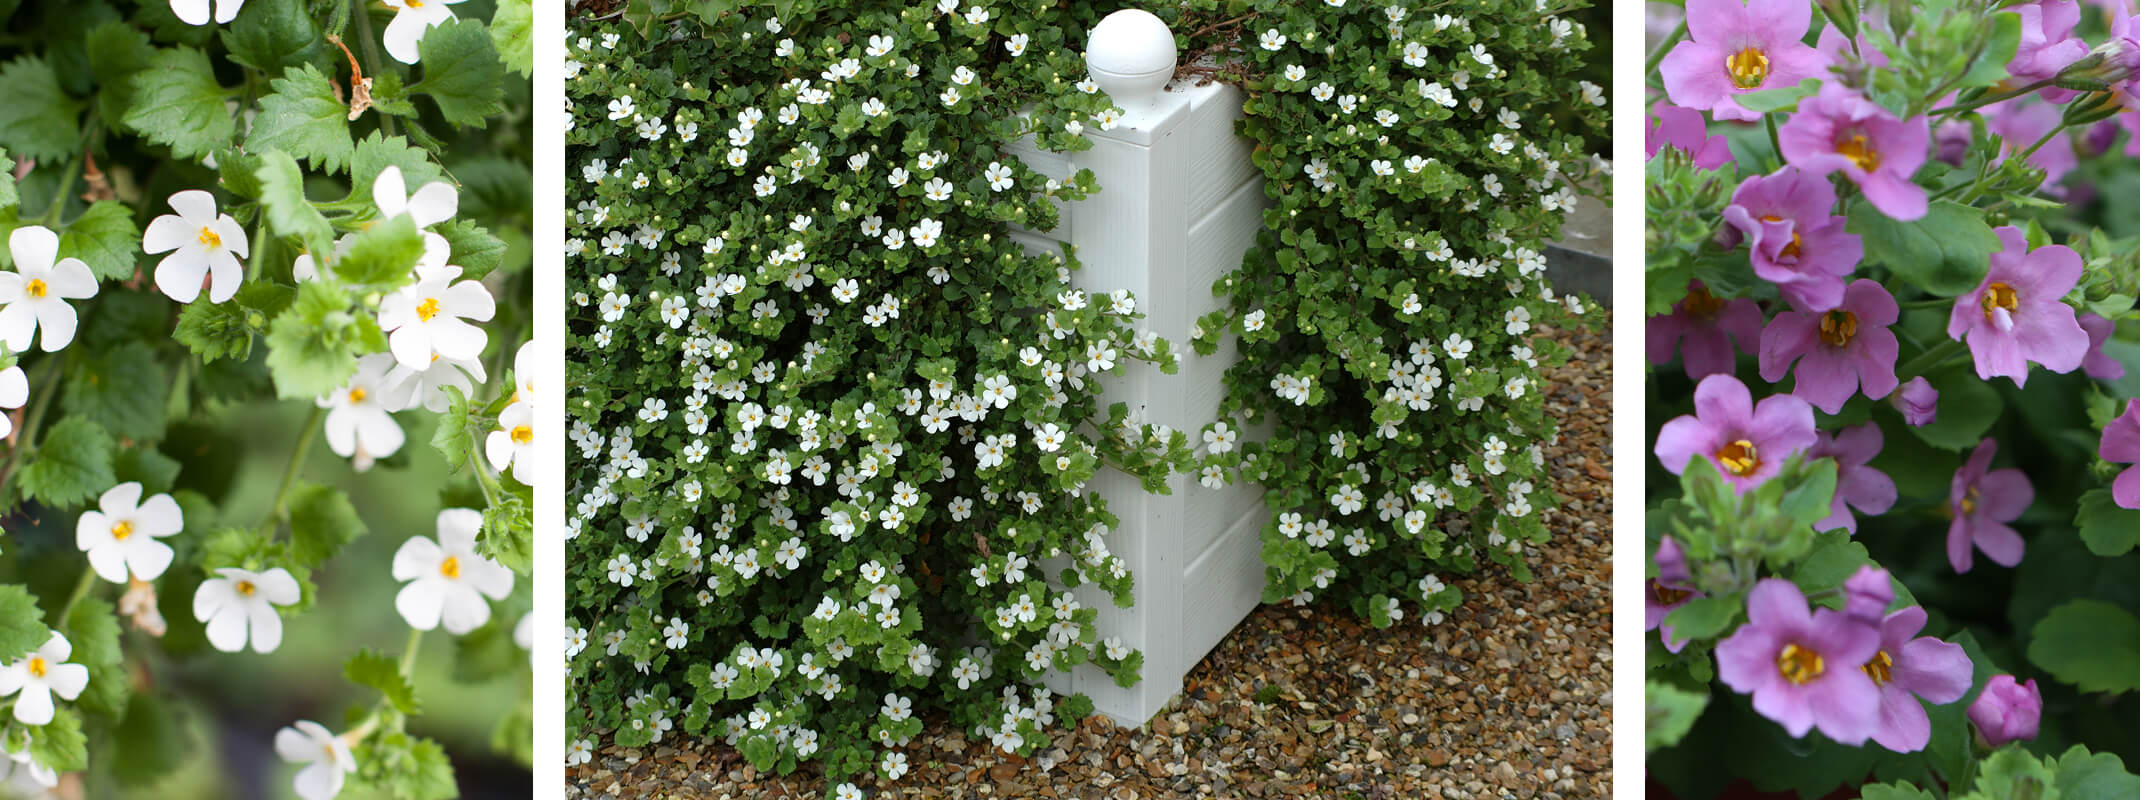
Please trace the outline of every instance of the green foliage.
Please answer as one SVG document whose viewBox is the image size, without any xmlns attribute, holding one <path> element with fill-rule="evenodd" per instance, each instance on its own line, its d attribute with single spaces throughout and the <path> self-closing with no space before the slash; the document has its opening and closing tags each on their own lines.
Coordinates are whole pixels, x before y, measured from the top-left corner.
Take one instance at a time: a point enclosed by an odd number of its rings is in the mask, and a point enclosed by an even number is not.
<svg viewBox="0 0 2140 800">
<path fill-rule="evenodd" d="M 100 280 L 129 280 L 135 275 L 140 233 L 134 223 L 130 209 L 118 202 L 105 201 L 93 204 L 83 213 L 67 225 L 61 236 L 58 254 L 61 258 L 72 257 L 81 259 Z"/>
<path fill-rule="evenodd" d="M 1649 680 L 1645 688 L 1646 709 L 1644 727 L 1646 752 L 1653 752 L 1660 748 L 1673 746 L 1684 737 L 1709 702 L 1707 691 L 1689 691 L 1664 682 Z"/>
<path fill-rule="evenodd" d="M 363 650 L 344 663 L 344 676 L 353 683 L 378 690 L 388 705 L 402 713 L 412 715 L 419 713 L 420 707 L 414 688 L 408 681 L 396 659 L 372 650 Z"/>
<path fill-rule="evenodd" d="M 292 490 L 288 501 L 291 557 L 299 564 L 308 568 L 315 568 L 333 556 L 345 545 L 368 531 L 344 492 L 331 486 L 301 484 Z"/>
<path fill-rule="evenodd" d="M 343 385 L 356 370 L 355 358 L 364 353 L 385 351 L 387 345 L 374 317 L 353 315 L 348 311 L 354 300 L 349 291 L 329 282 L 314 281 L 301 284 L 293 304 L 272 322 L 265 339 L 271 350 L 266 360 L 280 398 L 311 398 L 328 393 Z"/>
<path fill-rule="evenodd" d="M 247 136 L 247 147 L 257 152 L 279 150 L 300 159 L 323 171 L 339 171 L 347 166 L 353 154 L 354 146 L 349 133 L 348 109 L 324 74 L 309 64 L 272 80 L 272 92 L 260 99 L 260 115 L 252 124 Z"/>
<path fill-rule="evenodd" d="M 36 452 L 20 470 L 17 484 L 23 495 L 47 506 L 63 508 L 76 506 L 96 496 L 115 483 L 111 465 L 115 444 L 111 432 L 84 417 L 70 416 L 53 425 L 46 433 Z"/>
<path fill-rule="evenodd" d="M 64 158 L 74 150 L 78 138 L 74 121 L 80 110 L 80 104 L 65 93 L 52 66 L 36 56 L 23 55 L 0 67 L 0 145 L 18 157 L 41 158 Z"/>
<path fill-rule="evenodd" d="M 2001 243 L 1981 212 L 1950 200 L 1932 203 L 1925 217 L 1911 222 L 1896 221 L 1864 202 L 1852 204 L 1846 229 L 1862 238 L 1867 262 L 1881 264 L 1925 291 L 1950 297 L 1974 289 L 1983 279 L 1990 254 L 2001 249 Z"/>
<path fill-rule="evenodd" d="M 131 78 L 132 99 L 125 121 L 128 128 L 155 143 L 170 146 L 173 156 L 182 159 L 198 159 L 228 146 L 236 130 L 236 121 L 223 104 L 233 94 L 218 82 L 206 54 L 190 47 L 159 49 L 145 68 Z"/>
<path fill-rule="evenodd" d="M 2124 692 L 2140 689 L 2140 674 L 2135 674 L 2130 665 L 2140 662 L 2140 620 L 2124 608 L 2094 600 L 2076 600 L 2051 610 L 2033 629 L 2028 650 L 2029 659 L 2063 681 L 2073 684 L 2083 691 Z"/>
<path fill-rule="evenodd" d="M 50 637 L 50 631 L 43 623 L 43 615 L 38 609 L 36 600 L 24 587 L 12 585 L 0 585 L 0 659 L 10 663 L 43 645 Z"/>
<path fill-rule="evenodd" d="M 451 123 L 458 126 L 479 125 L 486 118 L 502 112 L 502 89 L 505 66 L 487 28 L 480 21 L 460 19 L 433 28 L 421 42 L 421 61 L 426 66 L 423 79 L 408 88 L 411 93 L 426 93 L 437 103 L 440 113 Z"/>
</svg>

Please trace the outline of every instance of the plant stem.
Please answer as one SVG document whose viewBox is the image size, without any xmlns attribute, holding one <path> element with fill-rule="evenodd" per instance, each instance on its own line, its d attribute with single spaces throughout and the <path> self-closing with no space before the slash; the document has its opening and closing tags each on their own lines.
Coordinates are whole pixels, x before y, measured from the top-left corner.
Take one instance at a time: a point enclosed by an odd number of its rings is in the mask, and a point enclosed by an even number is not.
<svg viewBox="0 0 2140 800">
<path fill-rule="evenodd" d="M 2006 100 L 2023 96 L 2043 88 L 2051 86 L 2056 82 L 2051 79 L 2045 79 L 2007 93 L 1995 95 L 1988 95 L 1966 103 L 1959 103 L 1926 112 L 1930 116 L 1938 116 L 1959 113 Z"/>
<path fill-rule="evenodd" d="M 351 3 L 351 11 L 356 23 L 357 34 L 364 56 L 366 72 L 375 80 L 380 73 L 378 47 L 369 14 L 369 3 L 365 0 Z M 398 122 L 392 115 L 382 113 L 377 115 L 381 129 L 388 136 L 399 135 Z"/>
<path fill-rule="evenodd" d="M 59 613 L 57 627 L 64 630 L 66 626 L 66 622 L 72 611 L 89 592 L 95 583 L 96 576 L 93 568 L 85 563 L 83 570 L 75 588 Z"/>
<path fill-rule="evenodd" d="M 1899 304 L 1902 310 L 1913 310 L 1951 307 L 1953 298 L 1941 298 L 1935 297 L 1922 300 Z"/>
<path fill-rule="evenodd" d="M 1648 55 L 1645 65 L 1645 75 L 1656 72 L 1659 64 L 1665 55 L 1687 34 L 1688 28 L 1687 24 L 1684 20 Z"/>
<path fill-rule="evenodd" d="M 316 437 L 324 416 L 324 410 L 315 406 L 309 413 L 274 496 L 274 500 L 260 526 L 261 528 L 287 519 L 286 505 L 288 493 L 301 471 L 312 440 Z"/>
<path fill-rule="evenodd" d="M 1776 120 L 1777 114 L 1762 114 L 1766 129 L 1768 138 L 1779 164 L 1783 158 L 1781 153 L 1780 142 Z"/>
<path fill-rule="evenodd" d="M 1945 340 L 1921 353 L 1897 369 L 1898 382 L 1906 382 L 1923 374 L 1964 349 L 1962 341 Z"/>
<path fill-rule="evenodd" d="M 412 628 L 409 635 L 399 666 L 399 672 L 405 680 L 410 677 L 418 655 L 424 631 Z"/>
</svg>

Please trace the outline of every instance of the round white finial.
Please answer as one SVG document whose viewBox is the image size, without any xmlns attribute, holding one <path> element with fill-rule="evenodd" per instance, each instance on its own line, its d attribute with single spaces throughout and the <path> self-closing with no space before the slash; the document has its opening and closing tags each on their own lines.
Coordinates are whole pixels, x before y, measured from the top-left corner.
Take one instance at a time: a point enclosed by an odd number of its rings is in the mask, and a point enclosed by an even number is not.
<svg viewBox="0 0 2140 800">
<path fill-rule="evenodd" d="M 1158 17 L 1142 9 L 1124 9 L 1111 13 L 1095 27 L 1088 38 L 1086 60 L 1091 77 L 1109 96 L 1126 109 L 1149 100 L 1166 84 L 1175 69 L 1177 53 L 1172 33 Z"/>
</svg>

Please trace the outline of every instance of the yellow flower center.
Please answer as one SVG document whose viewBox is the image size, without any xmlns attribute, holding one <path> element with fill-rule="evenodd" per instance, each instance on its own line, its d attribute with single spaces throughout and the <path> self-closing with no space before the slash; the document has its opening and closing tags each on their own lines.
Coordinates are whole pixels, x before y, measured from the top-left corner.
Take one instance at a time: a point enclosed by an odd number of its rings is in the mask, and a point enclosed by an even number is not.
<svg viewBox="0 0 2140 800">
<path fill-rule="evenodd" d="M 222 246 L 222 239 L 212 228 L 204 226 L 200 230 L 197 236 L 198 243 L 205 248 L 212 249 L 217 248 Z"/>
<path fill-rule="evenodd" d="M 421 321 L 427 322 L 439 313 L 440 307 L 439 301 L 435 298 L 428 298 L 416 308 L 416 313 Z"/>
<path fill-rule="evenodd" d="M 133 534 L 134 527 L 130 521 L 119 521 L 112 526 L 110 530 L 114 539 L 118 541 L 123 541 L 129 538 Z"/>
<path fill-rule="evenodd" d="M 1820 324 L 1820 337 L 1826 344 L 1836 347 L 1843 347 L 1849 344 L 1857 332 L 1858 321 L 1854 312 L 1839 309 L 1827 312 L 1822 316 Z"/>
<path fill-rule="evenodd" d="M 1793 644 L 1787 644 L 1777 657 L 1777 665 L 1781 674 L 1794 684 L 1802 685 L 1819 678 L 1825 671 L 1824 659 L 1816 652 Z"/>
<path fill-rule="evenodd" d="M 515 427 L 511 430 L 510 434 L 511 440 L 517 444 L 524 445 L 529 444 L 533 438 L 532 427 L 525 425 Z"/>
<path fill-rule="evenodd" d="M 460 563 L 457 557 L 453 556 L 449 556 L 442 561 L 439 569 L 441 574 L 447 578 L 452 579 L 459 579 L 461 572 Z"/>
<path fill-rule="evenodd" d="M 257 587 L 252 581 L 242 580 L 236 583 L 235 588 L 238 593 L 242 596 L 249 597 L 253 596 L 257 591 Z"/>
<path fill-rule="evenodd" d="M 1872 660 L 1860 667 L 1873 680 L 1876 686 L 1883 685 L 1892 681 L 1891 671 L 1893 666 L 1892 660 L 1888 652 L 1884 650 L 1879 650 Z"/>
<path fill-rule="evenodd" d="M 1728 443 L 1714 455 L 1719 463 L 1734 476 L 1746 476 L 1755 471 L 1761 464 L 1755 445 L 1748 440 L 1741 439 Z"/>
<path fill-rule="evenodd" d="M 1979 504 L 1980 498 L 1980 491 L 1974 485 L 1966 490 L 1960 505 L 1964 516 L 1973 514 Z"/>
<path fill-rule="evenodd" d="M 348 394 L 349 402 L 355 404 L 364 402 L 368 394 L 364 388 L 360 387 L 356 387 L 351 389 Z"/>
<path fill-rule="evenodd" d="M 1835 151 L 1848 158 L 1862 170 L 1869 173 L 1876 170 L 1881 162 L 1880 154 L 1871 146 L 1863 133 L 1856 133 L 1847 139 L 1837 143 Z"/>
<path fill-rule="evenodd" d="M 2006 282 L 1993 282 L 1986 289 L 1980 302 L 1987 321 L 1993 320 L 1993 310 L 2003 308 L 2011 314 L 2018 309 L 2018 293 Z"/>
<path fill-rule="evenodd" d="M 1668 586 L 1654 580 L 1650 582 L 1652 594 L 1657 603 L 1668 606 L 1678 603 L 1687 598 L 1690 593 L 1686 591 Z"/>
<path fill-rule="evenodd" d="M 1725 301 L 1717 298 L 1704 287 L 1692 287 L 1681 304 L 1682 310 L 1689 316 L 1699 319 L 1713 318 L 1725 305 Z"/>
<path fill-rule="evenodd" d="M 45 678 L 49 669 L 47 660 L 40 656 L 32 656 L 28 661 L 27 669 L 31 676 L 35 678 Z"/>
<path fill-rule="evenodd" d="M 42 299 L 48 295 L 48 286 L 46 282 L 40 279 L 32 279 L 27 282 L 24 290 L 27 297 L 34 299 Z"/>
<path fill-rule="evenodd" d="M 1752 89 L 1760 87 L 1769 73 L 1770 61 L 1762 50 L 1749 46 L 1728 57 L 1725 62 L 1726 69 L 1735 87 L 1742 89 Z"/>
</svg>

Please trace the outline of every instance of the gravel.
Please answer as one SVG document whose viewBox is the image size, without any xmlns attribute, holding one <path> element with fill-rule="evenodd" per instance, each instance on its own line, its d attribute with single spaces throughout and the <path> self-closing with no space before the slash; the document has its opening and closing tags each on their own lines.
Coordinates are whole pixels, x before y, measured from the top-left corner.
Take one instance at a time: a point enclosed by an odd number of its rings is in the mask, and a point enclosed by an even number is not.
<svg viewBox="0 0 2140 800">
<path fill-rule="evenodd" d="M 1125 730 L 1093 718 L 1029 760 L 1005 755 L 936 719 L 906 750 L 914 770 L 889 786 L 870 776 L 859 783 L 871 798 L 1076 798 L 1080 800 L 1156 800 L 1160 798 L 1442 798 L 1446 800 L 1550 800 L 1611 797 L 1610 476 L 1611 356 L 1609 334 L 1548 331 L 1577 352 L 1568 364 L 1546 372 L 1548 410 L 1563 423 L 1560 444 L 1546 450 L 1564 507 L 1545 513 L 1554 540 L 1533 554 L 1534 581 L 1524 584 L 1497 570 L 1448 581 L 1465 592 L 1466 601 L 1438 625 L 1423 628 L 1414 617 L 1383 631 L 1362 624 L 1347 610 L 1325 604 L 1259 607 L 1188 674 L 1181 697 L 1143 729 Z M 761 774 L 720 741 L 672 740 L 643 750 L 604 746 L 593 762 L 567 770 L 567 799 L 628 798 L 821 798 L 823 778 L 811 768 L 788 776 Z"/>
</svg>

